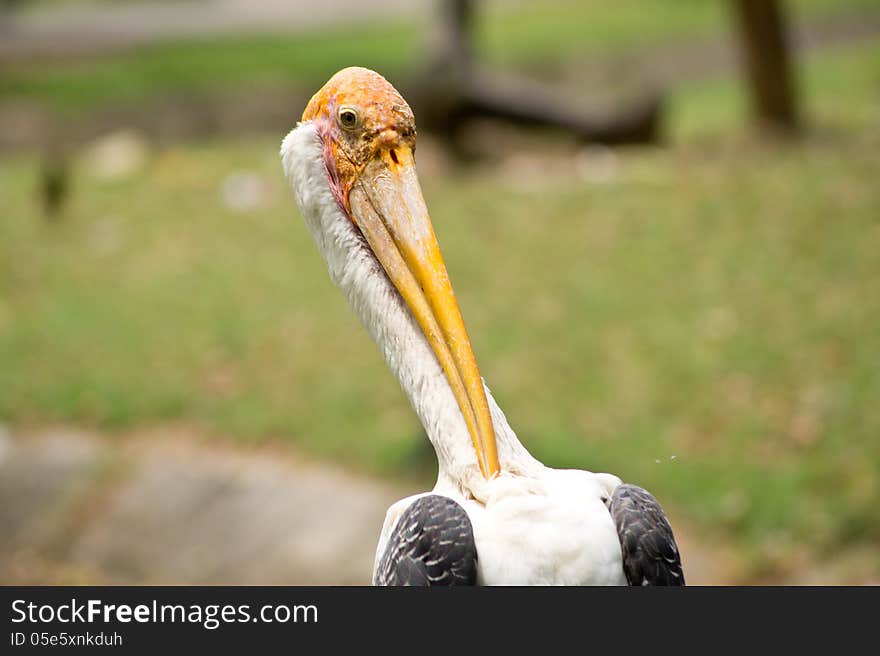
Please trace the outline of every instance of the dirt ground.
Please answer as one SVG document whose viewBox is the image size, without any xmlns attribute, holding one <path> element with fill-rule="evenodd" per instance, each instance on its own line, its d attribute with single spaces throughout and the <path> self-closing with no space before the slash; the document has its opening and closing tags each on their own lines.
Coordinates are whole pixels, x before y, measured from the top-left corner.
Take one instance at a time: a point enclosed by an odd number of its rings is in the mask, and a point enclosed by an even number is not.
<svg viewBox="0 0 880 656">
<path fill-rule="evenodd" d="M 0 442 L 0 582 L 7 584 L 368 584 L 375 543 L 387 507 L 405 491 L 273 449 L 239 449 L 204 441 L 181 429 L 147 431 L 118 440 L 65 427 L 24 434 L 5 434 Z"/>
<path fill-rule="evenodd" d="M 115 438 L 68 427 L 0 434 L 0 584 L 369 584 L 376 540 L 388 506 L 399 498 L 418 491 L 399 483 L 380 481 L 300 457 L 281 447 L 237 448 L 222 440 L 208 440 L 184 428 L 161 428 Z M 691 583 L 721 584 L 736 573 L 724 569 L 733 561 L 678 526 L 678 535 Z"/>
<path fill-rule="evenodd" d="M 114 436 L 65 426 L 11 431 L 0 426 L 0 584 L 108 584 L 369 585 L 376 542 L 387 507 L 400 498 L 421 491 L 403 482 L 379 480 L 303 457 L 284 445 L 238 446 L 216 436 L 208 437 L 189 427 L 160 427 Z M 739 552 L 690 526 L 668 507 L 689 585 L 770 584 L 801 585 L 878 584 L 858 576 L 875 553 L 843 553 L 834 560 L 818 562 L 806 552 L 791 554 L 789 570 L 756 574 Z"/>
</svg>

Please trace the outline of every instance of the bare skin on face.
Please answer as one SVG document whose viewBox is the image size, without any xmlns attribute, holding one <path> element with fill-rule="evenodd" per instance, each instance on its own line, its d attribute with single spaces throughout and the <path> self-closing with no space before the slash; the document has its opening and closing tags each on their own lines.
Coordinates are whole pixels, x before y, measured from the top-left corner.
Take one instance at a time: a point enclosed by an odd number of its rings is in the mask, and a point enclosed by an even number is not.
<svg viewBox="0 0 880 656">
<path fill-rule="evenodd" d="M 365 68 L 351 67 L 337 72 L 311 99 L 302 116 L 302 121 L 313 121 L 325 144 L 325 163 L 335 187 L 334 192 L 343 209 L 350 214 L 348 195 L 366 164 L 385 151 L 396 153 L 395 148 L 405 147 L 414 152 L 416 140 L 415 118 L 408 104 L 392 85 L 381 75 Z"/>
</svg>

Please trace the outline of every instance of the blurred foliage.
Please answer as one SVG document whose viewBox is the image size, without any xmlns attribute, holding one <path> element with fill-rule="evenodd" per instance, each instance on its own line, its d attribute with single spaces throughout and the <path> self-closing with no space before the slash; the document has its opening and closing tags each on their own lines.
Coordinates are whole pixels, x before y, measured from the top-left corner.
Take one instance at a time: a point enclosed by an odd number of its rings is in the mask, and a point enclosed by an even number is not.
<svg viewBox="0 0 880 656">
<path fill-rule="evenodd" d="M 416 24 L 386 21 L 372 25 L 345 26 L 302 33 L 280 33 L 273 35 L 208 37 L 194 40 L 164 42 L 103 58 L 73 59 L 65 62 L 8 64 L 0 77 L 0 97 L 25 99 L 43 104 L 60 113 L 77 115 L 120 106 L 133 106 L 157 96 L 209 94 L 234 88 L 241 93 L 271 87 L 291 87 L 311 91 L 337 70 L 354 63 L 383 71 L 389 79 L 398 79 L 425 60 L 431 22 Z M 477 24 L 477 42 L 483 59 L 493 64 L 547 68 L 580 58 L 600 57 L 634 50 L 646 50 L 671 40 L 710 40 L 732 30 L 726 4 L 721 0 L 633 0 L 615 3 L 613 11 L 602 10 L 602 1 L 557 0 L 534 4 L 526 3 L 513 9 L 483 8 Z M 876 0 L 793 0 L 787 3 L 796 18 L 816 20 L 868 8 L 876 9 Z"/>
</svg>

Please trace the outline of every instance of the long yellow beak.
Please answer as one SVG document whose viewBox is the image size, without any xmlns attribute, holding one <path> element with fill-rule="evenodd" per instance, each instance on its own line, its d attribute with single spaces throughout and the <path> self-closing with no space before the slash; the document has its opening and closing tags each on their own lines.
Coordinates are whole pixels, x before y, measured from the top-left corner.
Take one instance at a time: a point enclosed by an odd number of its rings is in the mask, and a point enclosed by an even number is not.
<svg viewBox="0 0 880 656">
<path fill-rule="evenodd" d="M 499 473 L 496 441 L 483 383 L 419 185 L 412 151 L 409 147 L 398 145 L 384 150 L 367 164 L 350 190 L 349 197 L 352 218 L 361 231 L 388 276 L 408 306 L 435 353 L 455 396 L 471 436 L 482 473 L 488 479 Z"/>
</svg>

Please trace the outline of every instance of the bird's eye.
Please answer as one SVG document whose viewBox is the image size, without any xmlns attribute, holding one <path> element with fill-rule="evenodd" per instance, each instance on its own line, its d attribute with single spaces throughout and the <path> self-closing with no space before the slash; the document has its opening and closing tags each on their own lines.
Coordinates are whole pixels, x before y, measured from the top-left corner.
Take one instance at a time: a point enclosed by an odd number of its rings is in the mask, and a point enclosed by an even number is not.
<svg viewBox="0 0 880 656">
<path fill-rule="evenodd" d="M 350 107 L 341 107 L 338 113 L 338 119 L 341 126 L 346 129 L 355 129 L 359 124 L 359 116 L 356 110 Z"/>
</svg>

